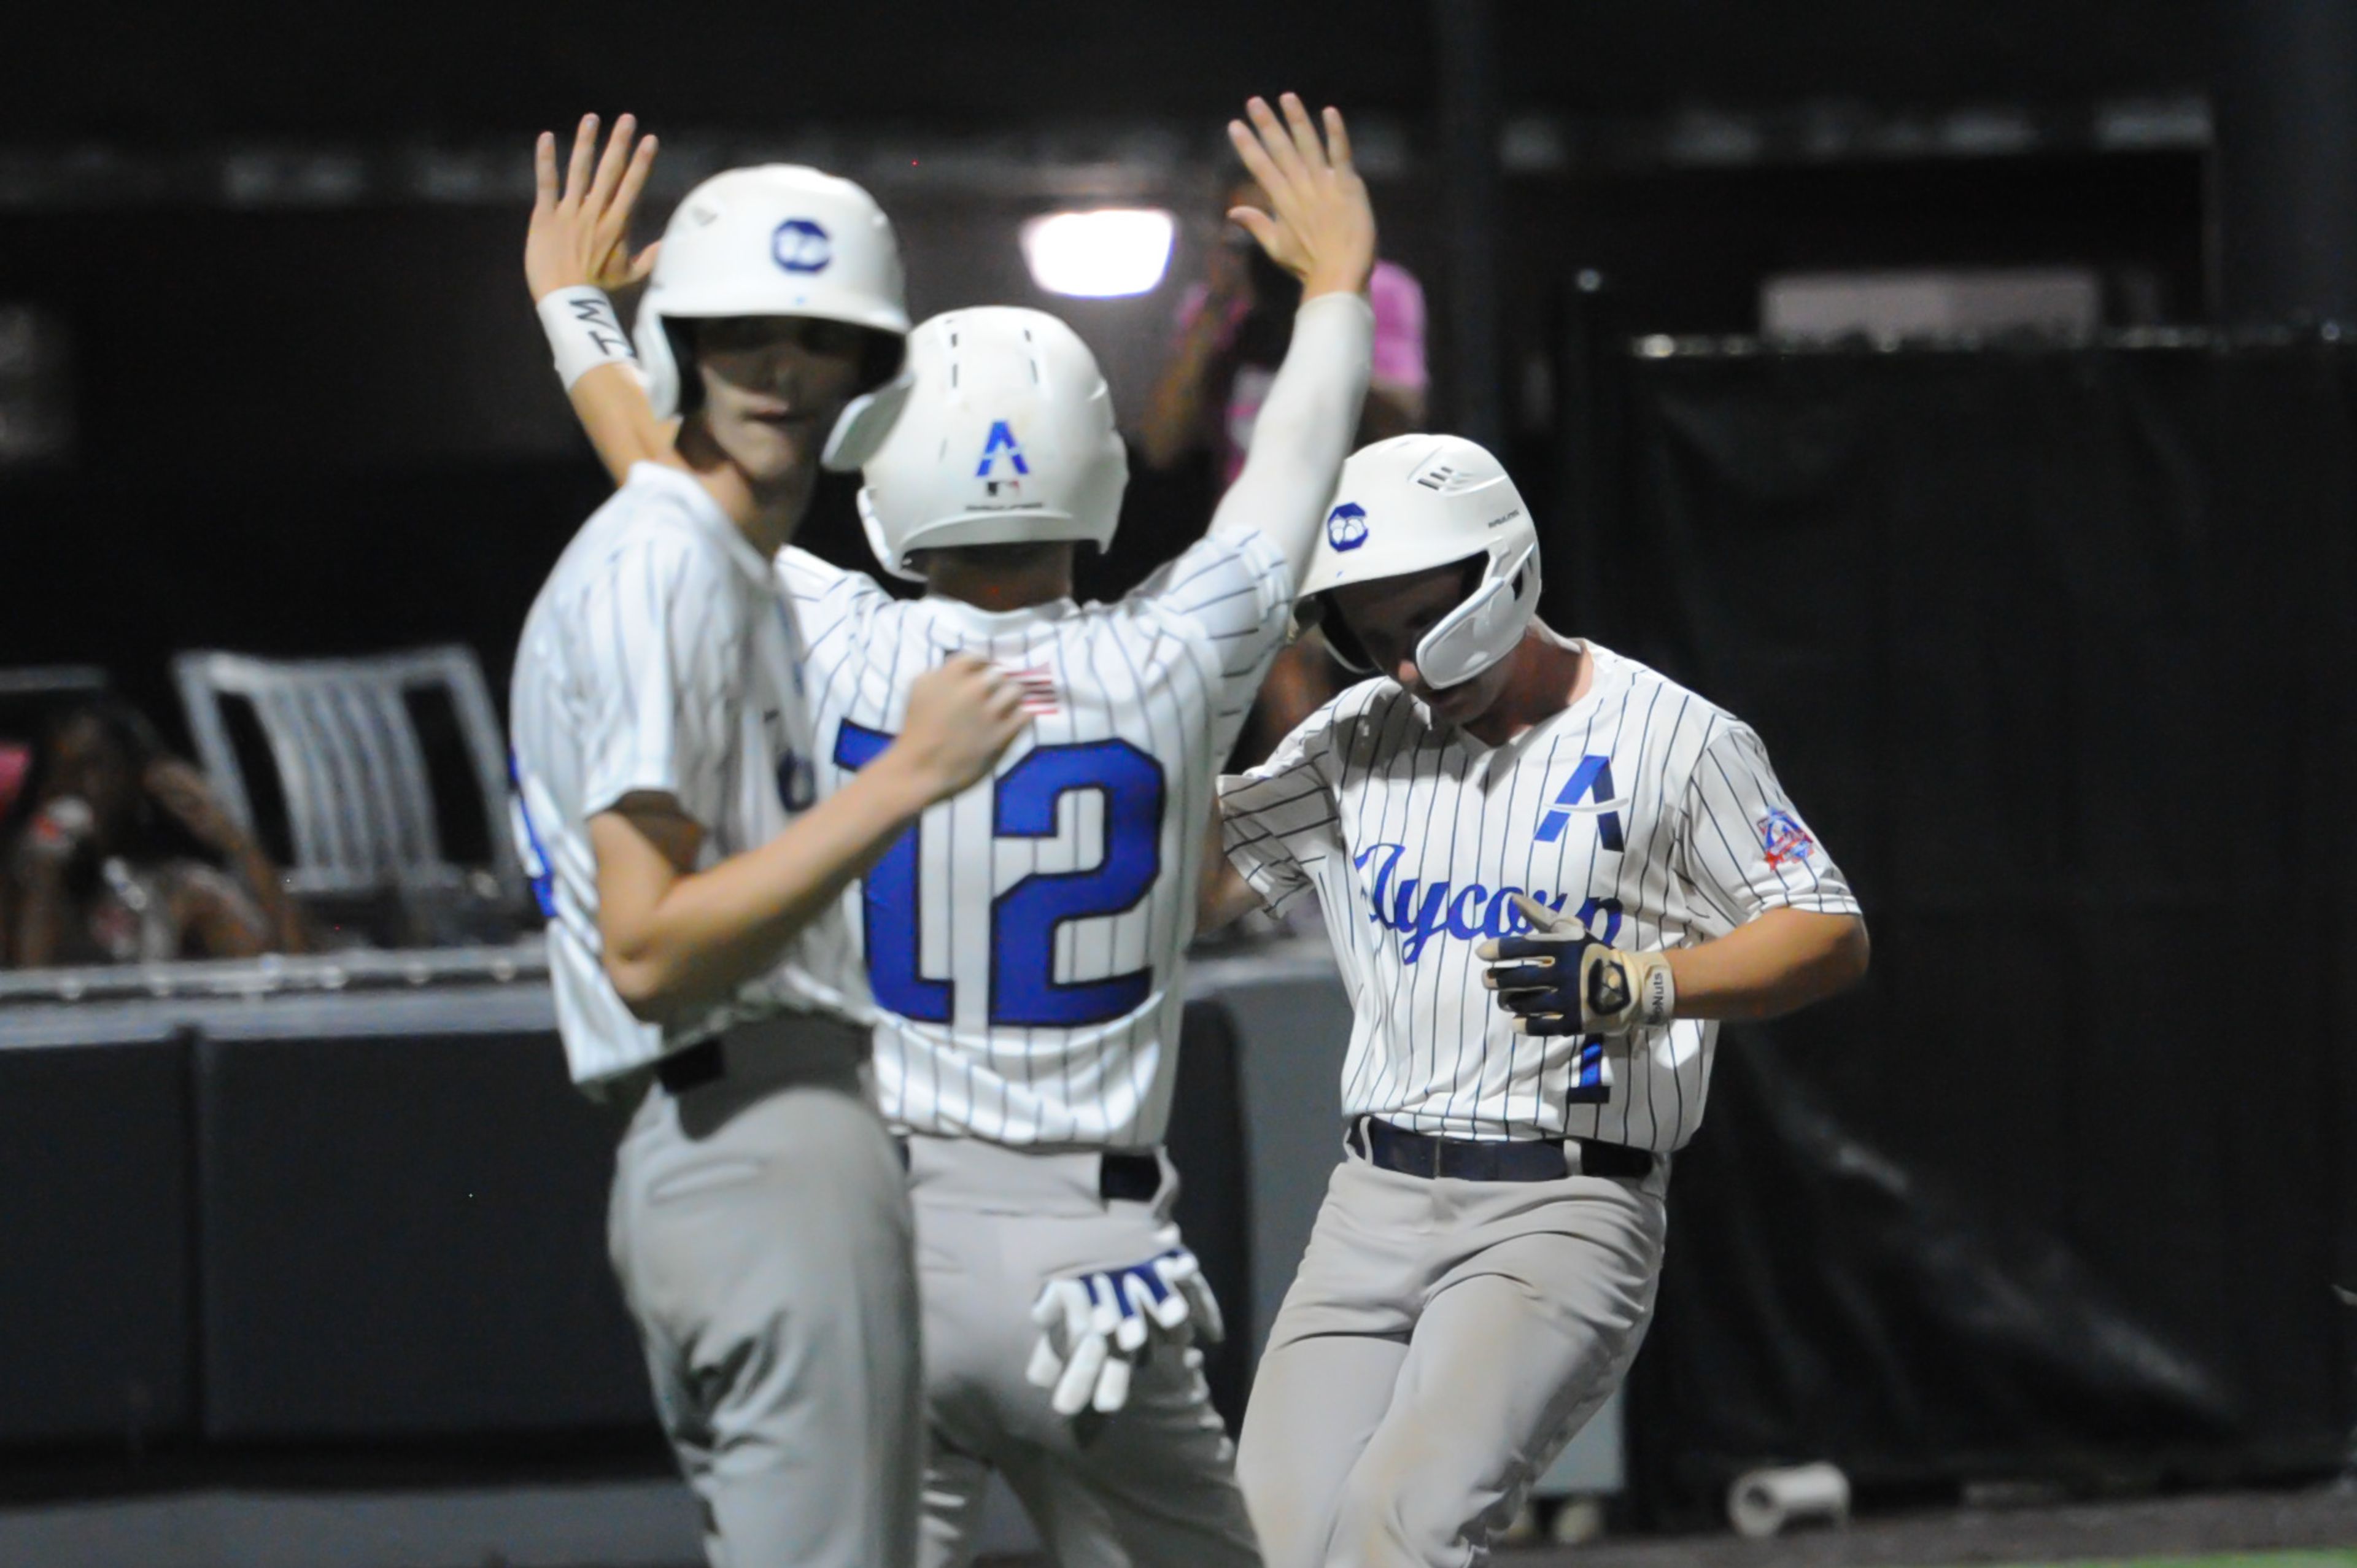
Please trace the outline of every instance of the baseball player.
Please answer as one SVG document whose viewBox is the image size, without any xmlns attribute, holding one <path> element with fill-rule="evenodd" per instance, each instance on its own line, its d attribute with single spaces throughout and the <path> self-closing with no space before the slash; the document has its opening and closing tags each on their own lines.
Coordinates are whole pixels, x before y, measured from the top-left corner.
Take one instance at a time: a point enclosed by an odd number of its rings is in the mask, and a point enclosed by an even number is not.
<svg viewBox="0 0 2357 1568">
<path fill-rule="evenodd" d="M 901 727 L 920 675 L 947 655 L 979 653 L 1021 682 L 1034 726 L 985 788 L 930 811 L 845 900 L 877 1007 L 877 1078 L 887 1115 L 909 1133 L 933 1449 L 927 1474 L 924 1562 L 963 1563 L 989 1472 L 1005 1474 L 1061 1563 L 1250 1564 L 1259 1562 L 1225 1436 L 1186 1340 L 1216 1330 L 1215 1308 L 1170 1219 L 1177 1184 L 1162 1151 L 1213 777 L 1286 629 L 1291 603 L 1358 416 L 1369 365 L 1373 221 L 1338 115 L 1327 111 L 1324 136 L 1290 94 L 1282 116 L 1256 99 L 1231 134 L 1273 204 L 1233 215 L 1304 286 L 1304 306 L 1246 464 L 1204 539 L 1121 603 L 1077 607 L 1070 596 L 1074 544 L 1112 541 L 1127 470 L 1103 375 L 1071 328 L 1039 311 L 982 307 L 934 317 L 911 338 L 911 399 L 890 439 L 867 464 L 859 509 L 879 563 L 931 590 L 911 603 L 794 550 L 779 557 L 806 635 L 821 791 L 852 788 Z M 576 403 L 610 467 L 663 443 L 626 376 L 575 383 Z M 619 224 L 585 210 L 579 226 L 600 237 L 571 248 L 627 275 Z"/>
<path fill-rule="evenodd" d="M 1237 1468 L 1271 1568 L 1481 1562 L 1529 1482 L 1618 1383 L 1641 1342 L 1655 1298 L 1670 1158 L 1701 1122 L 1718 1019 L 1779 1015 L 1854 984 L 1867 961 L 1859 907 L 1832 859 L 1779 785 L 1757 736 L 1727 712 L 1609 649 L 1560 636 L 1534 618 L 1541 563 L 1534 521 L 1495 458 L 1461 438 L 1406 435 L 1350 457 L 1304 587 L 1339 655 L 1372 675 L 1307 720 L 1260 768 L 1222 780 L 1222 832 L 1233 875 L 1206 892 L 1208 923 L 1262 900 L 1280 909 L 1314 886 L 1355 1007 L 1342 1084 L 1347 1144 L 1300 1268 L 1269 1335 L 1242 1435 Z"/>
<path fill-rule="evenodd" d="M 867 1018 L 837 898 L 930 806 L 982 778 L 1025 723 L 1019 687 L 978 659 L 952 657 L 909 686 L 895 739 L 824 800 L 818 800 L 802 633 L 770 564 L 800 518 L 821 463 L 855 464 L 880 439 L 906 391 L 900 268 L 889 225 L 859 188 L 805 168 L 775 166 L 720 174 L 685 197 L 652 274 L 639 336 L 658 404 L 683 412 L 675 466 L 641 465 L 573 539 L 529 613 L 516 662 L 511 704 L 519 848 L 546 909 L 558 1023 L 576 1080 L 630 1112 L 610 1194 L 610 1254 L 641 1336 L 662 1421 L 704 1509 L 707 1556 L 717 1568 L 905 1566 L 913 1557 L 922 1444 L 910 1219 L 900 1160 L 866 1088 Z"/>
</svg>

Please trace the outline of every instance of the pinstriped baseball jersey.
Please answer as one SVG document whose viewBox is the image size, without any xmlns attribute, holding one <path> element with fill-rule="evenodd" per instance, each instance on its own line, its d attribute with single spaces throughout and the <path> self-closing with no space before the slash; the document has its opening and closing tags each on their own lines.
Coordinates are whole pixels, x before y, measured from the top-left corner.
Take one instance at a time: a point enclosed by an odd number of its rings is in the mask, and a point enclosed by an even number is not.
<svg viewBox="0 0 2357 1568">
<path fill-rule="evenodd" d="M 954 652 L 988 658 L 1021 679 L 1034 723 L 985 783 L 933 808 L 845 898 L 845 917 L 879 1012 L 875 1047 L 879 1101 L 888 1119 L 916 1131 L 1019 1144 L 1071 1144 L 1135 1148 L 1160 1141 L 1168 1113 L 1182 1002 L 1178 966 L 1192 932 L 1204 827 L 1218 768 L 1285 634 L 1294 584 L 1283 555 L 1256 533 L 1206 538 L 1121 602 L 991 613 L 949 598 L 895 601 L 868 579 L 790 549 L 778 561 L 804 631 L 822 788 L 833 789 L 882 748 L 902 723 L 909 683 Z"/>
<path fill-rule="evenodd" d="M 1222 836 L 1232 862 L 1274 908 L 1315 886 L 1355 1004 L 1342 1091 L 1346 1115 L 1372 1114 L 1422 1132 L 1464 1138 L 1588 1137 L 1669 1152 L 1691 1138 L 1702 1117 L 1717 1025 L 1690 1018 L 1631 1036 L 1626 1050 L 1592 1038 L 1520 1036 L 1482 983 L 1478 942 L 1529 929 L 1507 895 L 1517 890 L 1583 917 L 1603 940 L 1631 950 L 1671 949 L 1722 935 L 1773 907 L 1854 915 L 1859 908 L 1842 875 L 1782 790 L 1757 735 L 1732 716 L 1642 665 L 1589 643 L 1594 676 L 1579 702 L 1495 749 L 1451 726 L 1434 726 L 1424 707 L 1390 679 L 1358 684 L 1306 721 L 1260 769 L 1222 780 Z"/>
<path fill-rule="evenodd" d="M 700 1015 L 659 1028 L 632 1017 L 602 970 L 595 861 L 587 821 L 635 791 L 669 795 L 705 829 L 698 864 L 705 867 L 762 844 L 814 800 L 810 727 L 802 695 L 797 628 L 770 565 L 691 477 L 642 463 L 569 544 L 527 615 L 510 697 L 517 847 L 545 910 L 558 1022 L 576 1081 L 607 1079 L 740 1021 L 783 1010 L 833 1009 L 865 1021 L 865 1003 L 843 959 L 848 939 L 832 911 L 805 931 L 776 968 Z"/>
</svg>

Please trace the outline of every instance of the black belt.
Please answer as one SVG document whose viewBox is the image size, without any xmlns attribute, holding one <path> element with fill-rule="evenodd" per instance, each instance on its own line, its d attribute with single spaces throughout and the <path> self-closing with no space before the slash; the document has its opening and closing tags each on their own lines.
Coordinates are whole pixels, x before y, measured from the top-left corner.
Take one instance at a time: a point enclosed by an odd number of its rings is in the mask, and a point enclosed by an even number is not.
<svg viewBox="0 0 2357 1568">
<path fill-rule="evenodd" d="M 1108 1151 L 1101 1156 L 1099 1188 L 1101 1200 L 1154 1201 L 1162 1187 L 1162 1170 L 1158 1160 L 1153 1153 Z M 660 1058 L 654 1065 L 655 1076 L 665 1090 L 675 1097 L 716 1080 L 726 1075 L 722 1036 L 715 1036 Z M 904 1169 L 909 1162 L 905 1140 L 895 1139 Z"/>
<path fill-rule="evenodd" d="M 720 1036 L 716 1035 L 659 1058 L 654 1066 L 655 1076 L 665 1090 L 675 1097 L 725 1077 L 725 1064 Z"/>
<path fill-rule="evenodd" d="M 714 1036 L 659 1058 L 654 1065 L 655 1076 L 665 1090 L 674 1098 L 726 1077 L 726 1066 L 721 1036 Z M 909 1154 L 905 1139 L 895 1135 L 892 1143 L 903 1171 L 909 1167 Z"/>
<path fill-rule="evenodd" d="M 1153 1201 L 1161 1189 L 1162 1175 L 1159 1160 L 1151 1153 L 1107 1151 L 1101 1157 L 1099 1188 L 1101 1200 Z"/>
<path fill-rule="evenodd" d="M 1417 1133 L 1371 1116 L 1354 1121 L 1347 1136 L 1351 1147 L 1378 1166 L 1410 1176 L 1480 1181 L 1543 1181 L 1565 1179 L 1572 1173 L 1564 1141 L 1462 1141 Z M 1651 1152 L 1625 1145 L 1588 1140 L 1570 1140 L 1577 1149 L 1580 1175 L 1618 1179 L 1642 1179 L 1652 1173 L 1656 1159 Z"/>
</svg>

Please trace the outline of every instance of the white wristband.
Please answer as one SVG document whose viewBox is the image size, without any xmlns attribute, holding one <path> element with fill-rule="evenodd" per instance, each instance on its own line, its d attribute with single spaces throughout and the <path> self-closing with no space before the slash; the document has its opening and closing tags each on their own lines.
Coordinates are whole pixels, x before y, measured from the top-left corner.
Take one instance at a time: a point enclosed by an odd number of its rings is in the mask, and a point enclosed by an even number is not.
<svg viewBox="0 0 2357 1568">
<path fill-rule="evenodd" d="M 602 289 L 583 285 L 554 290 L 539 300 L 535 307 L 553 350 L 556 371 L 568 392 L 586 372 L 608 363 L 637 364 L 630 336 L 621 328 L 609 297 Z"/>
<path fill-rule="evenodd" d="M 1675 1015 L 1676 993 L 1674 974 L 1665 957 L 1649 967 L 1640 979 L 1635 1000 L 1637 1021 L 1645 1027 L 1662 1027 L 1672 1022 Z"/>
</svg>

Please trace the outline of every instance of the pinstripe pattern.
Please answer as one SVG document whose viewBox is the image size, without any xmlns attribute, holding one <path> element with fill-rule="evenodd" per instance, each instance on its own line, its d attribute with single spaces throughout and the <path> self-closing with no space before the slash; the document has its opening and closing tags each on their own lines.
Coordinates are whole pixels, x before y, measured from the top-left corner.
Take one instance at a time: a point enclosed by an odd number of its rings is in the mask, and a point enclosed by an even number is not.
<svg viewBox="0 0 2357 1568">
<path fill-rule="evenodd" d="M 806 930 L 776 971 L 743 986 L 729 1002 L 662 1029 L 632 1018 L 603 973 L 588 818 L 634 791 L 671 795 L 706 831 L 699 860 L 705 866 L 764 843 L 791 821 L 780 793 L 781 763 L 813 755 L 799 673 L 797 626 L 768 565 L 692 478 L 666 468 L 640 464 L 623 488 L 590 518 L 560 559 L 527 616 L 511 688 L 511 727 L 522 794 L 552 873 L 557 911 L 547 933 L 559 1023 L 574 1077 L 584 1083 L 620 1073 L 734 1023 L 781 1010 L 831 1009 L 865 1021 L 861 990 L 841 991 L 823 978 L 840 973 L 847 940 L 833 913 Z"/>
<path fill-rule="evenodd" d="M 1701 1122 L 1717 1024 L 1682 1019 L 1606 1055 L 1603 1083 L 1581 1090 L 1580 1041 L 1517 1036 L 1485 989 L 1472 951 L 1483 937 L 1526 929 L 1503 890 L 1522 889 L 1577 914 L 1593 902 L 1591 927 L 1633 950 L 1684 946 L 1722 935 L 1773 907 L 1857 913 L 1847 882 L 1783 793 L 1756 734 L 1712 704 L 1636 662 L 1588 643 L 1596 669 L 1581 701 L 1501 748 L 1431 725 L 1422 707 L 1388 679 L 1349 689 L 1297 729 L 1260 769 L 1222 781 L 1222 838 L 1231 858 L 1271 906 L 1281 908 L 1314 886 L 1354 1000 L 1354 1025 L 1341 1085 L 1345 1114 L 1373 1113 L 1420 1131 L 1462 1138 L 1595 1137 L 1667 1152 L 1683 1145 Z M 1586 757 L 1603 757 L 1614 789 L 1565 802 L 1560 799 Z M 1537 836 L 1543 815 L 1567 805 L 1570 824 L 1547 842 Z M 1608 844 L 1608 812 L 1621 848 Z"/>
<path fill-rule="evenodd" d="M 917 926 L 920 974 L 954 987 L 946 1025 L 881 1014 L 877 1032 L 877 1079 L 881 1107 L 893 1122 L 921 1133 L 975 1136 L 1009 1144 L 1148 1145 L 1159 1141 L 1168 1115 L 1182 998 L 1179 964 L 1191 933 L 1203 835 L 1218 762 L 1229 750 L 1287 624 L 1292 578 L 1282 555 L 1256 534 L 1225 534 L 1199 542 L 1120 603 L 991 613 L 949 599 L 894 600 L 869 580 L 789 549 L 777 564 L 809 640 L 806 665 L 823 790 L 848 777 L 832 762 L 843 724 L 897 734 L 911 682 L 952 652 L 976 653 L 1012 670 L 1047 671 L 1056 700 L 999 765 L 1002 777 L 1039 746 L 1122 738 L 1160 762 L 1166 788 L 1158 878 L 1130 910 L 1061 923 L 1054 932 L 1054 978 L 1068 984 L 1150 969 L 1146 1000 L 1123 1016 L 1082 1028 L 993 1026 L 989 1020 L 993 900 L 1032 874 L 1089 870 L 1103 854 L 1103 798 L 1094 790 L 1063 796 L 1055 836 L 1004 839 L 994 832 L 992 788 L 986 784 L 931 810 L 920 825 Z M 855 886 L 844 899 L 850 966 L 863 964 L 864 889 Z"/>
</svg>

